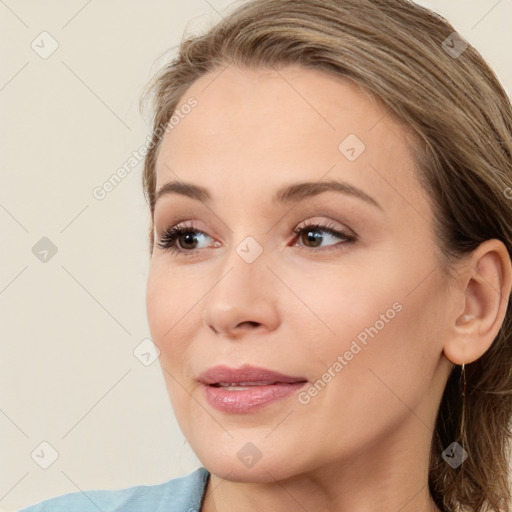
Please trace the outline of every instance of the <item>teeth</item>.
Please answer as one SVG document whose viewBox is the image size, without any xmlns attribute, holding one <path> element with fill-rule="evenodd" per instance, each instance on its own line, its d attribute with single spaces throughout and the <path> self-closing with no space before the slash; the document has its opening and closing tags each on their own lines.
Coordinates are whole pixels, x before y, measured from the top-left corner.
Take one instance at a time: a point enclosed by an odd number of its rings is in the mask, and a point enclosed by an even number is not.
<svg viewBox="0 0 512 512">
<path fill-rule="evenodd" d="M 241 386 L 254 386 L 271 385 L 275 383 L 271 381 L 267 381 L 265 382 L 251 382 L 229 383 L 218 383 L 217 385 L 221 387 L 228 387 L 237 388 L 241 389 Z"/>
</svg>

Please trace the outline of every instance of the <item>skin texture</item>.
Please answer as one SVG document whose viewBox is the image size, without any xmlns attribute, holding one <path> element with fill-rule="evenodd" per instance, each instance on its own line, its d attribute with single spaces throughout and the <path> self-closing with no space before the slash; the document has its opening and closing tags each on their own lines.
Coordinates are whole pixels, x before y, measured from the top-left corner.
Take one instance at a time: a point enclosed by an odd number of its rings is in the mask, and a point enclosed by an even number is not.
<svg viewBox="0 0 512 512">
<path fill-rule="evenodd" d="M 157 161 L 157 190 L 171 179 L 206 186 L 213 198 L 208 203 L 173 193 L 157 200 L 154 216 L 156 243 L 167 228 L 181 223 L 207 234 L 196 234 L 198 252 L 192 255 L 174 254 L 155 245 L 147 285 L 147 315 L 153 339 L 161 352 L 160 363 L 176 418 L 194 452 L 211 474 L 202 511 L 268 510 L 347 511 L 438 511 L 428 494 L 427 476 L 430 442 L 442 393 L 453 364 L 468 363 L 480 357 L 495 339 L 504 317 L 511 280 L 510 259 L 501 241 L 487 241 L 457 268 L 457 279 L 452 284 L 444 276 L 436 256 L 430 202 L 416 180 L 408 131 L 349 81 L 326 72 L 291 66 L 278 70 L 243 70 L 232 65 L 203 76 L 186 91 L 178 107 L 193 95 L 199 104 L 164 136 Z M 202 371 L 221 363 L 236 368 L 248 363 L 317 382 L 349 348 L 358 335 L 381 319 L 397 302 L 401 307 L 352 359 L 305 405 L 291 395 L 250 414 L 228 414 L 209 407 L 197 378 Z M 290 204 L 273 204 L 270 199 L 279 187 L 305 181 L 318 182 L 332 179 L 345 181 L 363 190 L 381 205 L 381 209 L 349 195 L 331 191 Z M 318 244 L 294 233 L 294 228 L 317 222 L 358 237 L 352 244 L 317 230 Z M 355 134 L 367 147 L 354 161 L 348 160 L 338 145 L 350 134 Z M 235 250 L 248 235 L 254 238 L 264 251 L 249 264 Z M 236 453 L 250 441 L 262 455 L 251 468 L 242 463 Z M 182 237 L 177 243 L 190 252 L 192 243 Z"/>
</svg>

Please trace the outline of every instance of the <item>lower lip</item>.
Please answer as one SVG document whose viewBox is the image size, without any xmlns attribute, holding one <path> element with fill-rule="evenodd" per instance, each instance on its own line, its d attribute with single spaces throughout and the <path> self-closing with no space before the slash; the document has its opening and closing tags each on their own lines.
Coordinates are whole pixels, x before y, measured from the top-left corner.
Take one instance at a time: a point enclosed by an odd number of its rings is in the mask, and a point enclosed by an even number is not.
<svg viewBox="0 0 512 512">
<path fill-rule="evenodd" d="M 260 409 L 269 404 L 279 399 L 287 397 L 295 393 L 301 388 L 307 384 L 307 382 L 297 382 L 299 383 L 280 384 L 256 386 L 247 387 L 244 389 L 231 391 L 226 388 L 207 385 L 203 385 L 208 402 L 214 408 L 220 411 L 230 413 L 248 413 Z"/>
</svg>

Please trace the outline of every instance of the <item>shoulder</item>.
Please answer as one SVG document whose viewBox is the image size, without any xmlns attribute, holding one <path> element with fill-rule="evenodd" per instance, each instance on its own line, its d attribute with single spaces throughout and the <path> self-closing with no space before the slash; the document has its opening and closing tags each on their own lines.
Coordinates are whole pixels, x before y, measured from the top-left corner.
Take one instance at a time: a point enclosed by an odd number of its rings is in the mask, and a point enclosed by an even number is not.
<svg viewBox="0 0 512 512">
<path fill-rule="evenodd" d="M 70 493 L 46 500 L 23 509 L 18 512 L 99 512 L 138 512 L 142 510 L 149 512 L 189 512 L 190 509 L 199 511 L 206 486 L 210 473 L 202 467 L 189 474 L 182 477 L 175 478 L 157 485 L 142 485 L 116 490 L 92 490 Z"/>
</svg>

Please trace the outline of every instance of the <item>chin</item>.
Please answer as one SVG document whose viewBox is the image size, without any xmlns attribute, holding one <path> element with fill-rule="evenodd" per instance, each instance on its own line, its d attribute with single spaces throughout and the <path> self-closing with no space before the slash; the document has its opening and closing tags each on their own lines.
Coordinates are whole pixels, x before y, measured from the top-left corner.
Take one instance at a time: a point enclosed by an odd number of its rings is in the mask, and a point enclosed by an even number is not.
<svg viewBox="0 0 512 512">
<path fill-rule="evenodd" d="M 210 472 L 223 479 L 235 482 L 267 483 L 289 478 L 302 470 L 291 464 L 296 458 L 293 453 L 288 454 L 272 450 L 271 454 L 266 454 L 262 449 L 259 456 L 255 446 L 248 443 L 231 440 L 237 447 L 233 450 L 225 445 L 219 447 L 218 451 L 211 449 L 211 445 L 205 448 L 206 452 L 201 450 L 194 450 L 204 467 Z M 242 448 L 238 447 L 240 443 Z"/>
</svg>

